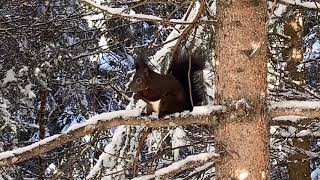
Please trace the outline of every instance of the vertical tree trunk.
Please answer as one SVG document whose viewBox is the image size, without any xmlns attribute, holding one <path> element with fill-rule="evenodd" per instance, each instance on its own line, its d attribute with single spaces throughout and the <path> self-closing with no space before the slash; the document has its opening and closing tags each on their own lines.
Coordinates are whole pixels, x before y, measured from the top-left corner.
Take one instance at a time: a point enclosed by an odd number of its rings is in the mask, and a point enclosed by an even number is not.
<svg viewBox="0 0 320 180">
<path fill-rule="evenodd" d="M 216 133 L 217 140 L 225 146 L 226 153 L 222 161 L 218 163 L 216 168 L 217 174 L 217 179 L 227 179 L 227 178 L 260 180 L 258 179 L 268 179 L 269 175 L 268 168 L 268 137 L 269 131 L 268 124 L 268 120 L 265 113 L 265 106 L 267 82 L 267 61 L 266 22 L 267 18 L 266 1 L 262 0 L 253 0 L 229 1 L 219 0 L 217 4 L 217 14 L 218 18 L 217 31 L 217 54 L 216 67 L 217 77 L 216 81 L 217 87 L 217 95 L 219 103 L 223 104 L 232 100 L 237 101 L 244 97 L 252 108 L 246 116 L 235 114 L 229 119 L 225 119 Z"/>
<path fill-rule="evenodd" d="M 39 141 L 45 138 L 45 130 L 46 124 L 45 119 L 46 103 L 47 95 L 48 91 L 46 89 L 42 89 L 40 92 L 40 107 L 38 115 L 39 134 Z M 40 180 L 45 179 L 45 164 L 43 159 L 40 155 L 38 158 L 39 162 L 39 174 L 38 179 Z"/>
</svg>

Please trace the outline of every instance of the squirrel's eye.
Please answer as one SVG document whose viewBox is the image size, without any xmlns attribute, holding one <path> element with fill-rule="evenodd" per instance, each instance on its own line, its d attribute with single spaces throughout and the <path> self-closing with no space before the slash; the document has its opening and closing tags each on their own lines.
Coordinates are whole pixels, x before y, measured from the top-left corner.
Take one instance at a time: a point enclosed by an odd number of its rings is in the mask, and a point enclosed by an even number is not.
<svg viewBox="0 0 320 180">
<path fill-rule="evenodd" d="M 142 79 L 141 78 L 137 78 L 136 81 L 136 83 L 140 84 L 142 81 Z"/>
</svg>

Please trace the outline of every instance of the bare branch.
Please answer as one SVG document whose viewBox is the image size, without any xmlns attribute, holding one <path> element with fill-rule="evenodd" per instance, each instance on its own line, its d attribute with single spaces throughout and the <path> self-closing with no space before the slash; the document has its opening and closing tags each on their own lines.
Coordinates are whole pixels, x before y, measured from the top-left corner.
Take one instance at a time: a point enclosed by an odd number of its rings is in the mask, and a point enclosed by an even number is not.
<svg viewBox="0 0 320 180">
<path fill-rule="evenodd" d="M 22 162 L 50 151 L 67 143 L 94 132 L 98 130 L 105 130 L 110 128 L 119 126 L 124 125 L 143 126 L 148 127 L 169 127 L 182 126 L 196 124 L 211 125 L 212 117 L 207 115 L 214 114 L 219 114 L 226 109 L 222 106 L 204 106 L 202 107 L 195 107 L 193 112 L 189 113 L 182 113 L 182 115 L 178 117 L 174 116 L 166 117 L 162 119 L 151 119 L 147 117 L 136 117 L 140 115 L 139 110 L 124 111 L 126 110 L 99 114 L 94 116 L 87 121 L 81 124 L 78 124 L 69 128 L 67 133 L 62 134 L 58 134 L 44 139 L 38 142 L 25 147 L 20 148 L 10 151 L 0 153 L 0 167 L 11 165 Z"/>
</svg>

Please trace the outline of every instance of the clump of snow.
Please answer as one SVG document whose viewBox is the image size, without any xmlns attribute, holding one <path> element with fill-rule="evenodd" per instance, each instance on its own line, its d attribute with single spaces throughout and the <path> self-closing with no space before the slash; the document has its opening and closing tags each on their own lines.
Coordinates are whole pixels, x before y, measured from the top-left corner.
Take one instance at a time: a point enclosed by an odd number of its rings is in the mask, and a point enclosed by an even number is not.
<svg viewBox="0 0 320 180">
<path fill-rule="evenodd" d="M 250 106 L 244 98 L 242 98 L 238 101 L 237 101 L 235 105 L 236 105 L 236 109 L 239 109 L 240 106 L 245 106 L 245 108 L 250 109 L 252 108 Z"/>
<path fill-rule="evenodd" d="M 146 145 L 148 148 L 148 152 L 151 152 L 158 148 L 160 146 L 162 139 L 162 133 L 159 131 L 152 131 L 148 136 L 146 140 Z"/>
<path fill-rule="evenodd" d="M 53 163 L 52 163 L 46 168 L 45 172 L 47 175 L 54 174 L 57 170 L 57 168 L 55 164 Z"/>
<path fill-rule="evenodd" d="M 22 88 L 20 85 L 19 87 L 22 94 L 23 94 L 30 99 L 32 99 L 36 97 L 35 93 L 31 90 L 32 86 L 34 86 L 34 85 L 30 83 L 31 84 L 26 85 L 25 88 Z"/>
<path fill-rule="evenodd" d="M 186 132 L 185 134 L 184 130 L 179 127 L 178 127 L 173 131 L 172 140 L 172 148 L 174 149 L 173 152 L 174 160 L 176 161 L 180 159 L 180 149 L 175 147 L 181 147 L 186 145 L 187 144 L 186 137 Z"/>
<path fill-rule="evenodd" d="M 41 71 L 39 67 L 35 68 L 34 72 L 35 76 L 39 76 L 39 74 Z"/>
<path fill-rule="evenodd" d="M 4 79 L 3 80 L 2 86 L 3 85 L 4 87 L 7 83 L 17 81 L 16 74 L 13 69 L 13 68 L 9 70 L 6 72 L 6 75 Z"/>
<path fill-rule="evenodd" d="M 41 64 L 41 68 L 42 67 L 52 68 L 53 66 L 49 63 L 51 62 L 46 61 L 45 62 Z"/>
<path fill-rule="evenodd" d="M 21 76 L 23 75 L 23 73 L 27 72 L 29 69 L 27 66 L 24 66 L 19 70 L 18 75 Z"/>
<path fill-rule="evenodd" d="M 225 111 L 226 109 L 226 107 L 225 106 L 217 105 L 208 105 L 204 106 L 196 106 L 194 107 L 192 112 L 190 114 L 194 116 L 204 115 L 208 115 L 212 113 L 212 112 L 219 111 Z"/>
</svg>

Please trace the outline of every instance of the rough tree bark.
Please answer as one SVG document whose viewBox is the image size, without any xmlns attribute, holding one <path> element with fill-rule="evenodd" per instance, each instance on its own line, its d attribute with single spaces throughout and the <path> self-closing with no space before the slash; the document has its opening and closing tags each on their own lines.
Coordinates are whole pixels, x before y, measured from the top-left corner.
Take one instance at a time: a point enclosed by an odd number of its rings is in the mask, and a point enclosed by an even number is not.
<svg viewBox="0 0 320 180">
<path fill-rule="evenodd" d="M 265 0 L 256 0 L 224 1 L 221 0 L 217 2 L 217 16 L 218 20 L 217 29 L 217 44 L 216 75 L 217 90 L 216 95 L 220 104 L 225 104 L 231 101 L 237 101 L 244 97 L 252 108 L 244 114 L 235 114 L 233 118 L 226 119 L 221 123 L 221 127 L 215 132 L 217 139 L 223 146 L 226 153 L 221 162 L 217 163 L 217 179 L 249 179 L 253 180 L 268 179 L 269 175 L 268 168 L 268 144 L 269 138 L 268 119 L 265 112 L 265 106 L 267 82 L 266 80 L 267 74 L 267 55 L 266 28 L 267 12 L 266 8 L 267 4 Z"/>
</svg>

